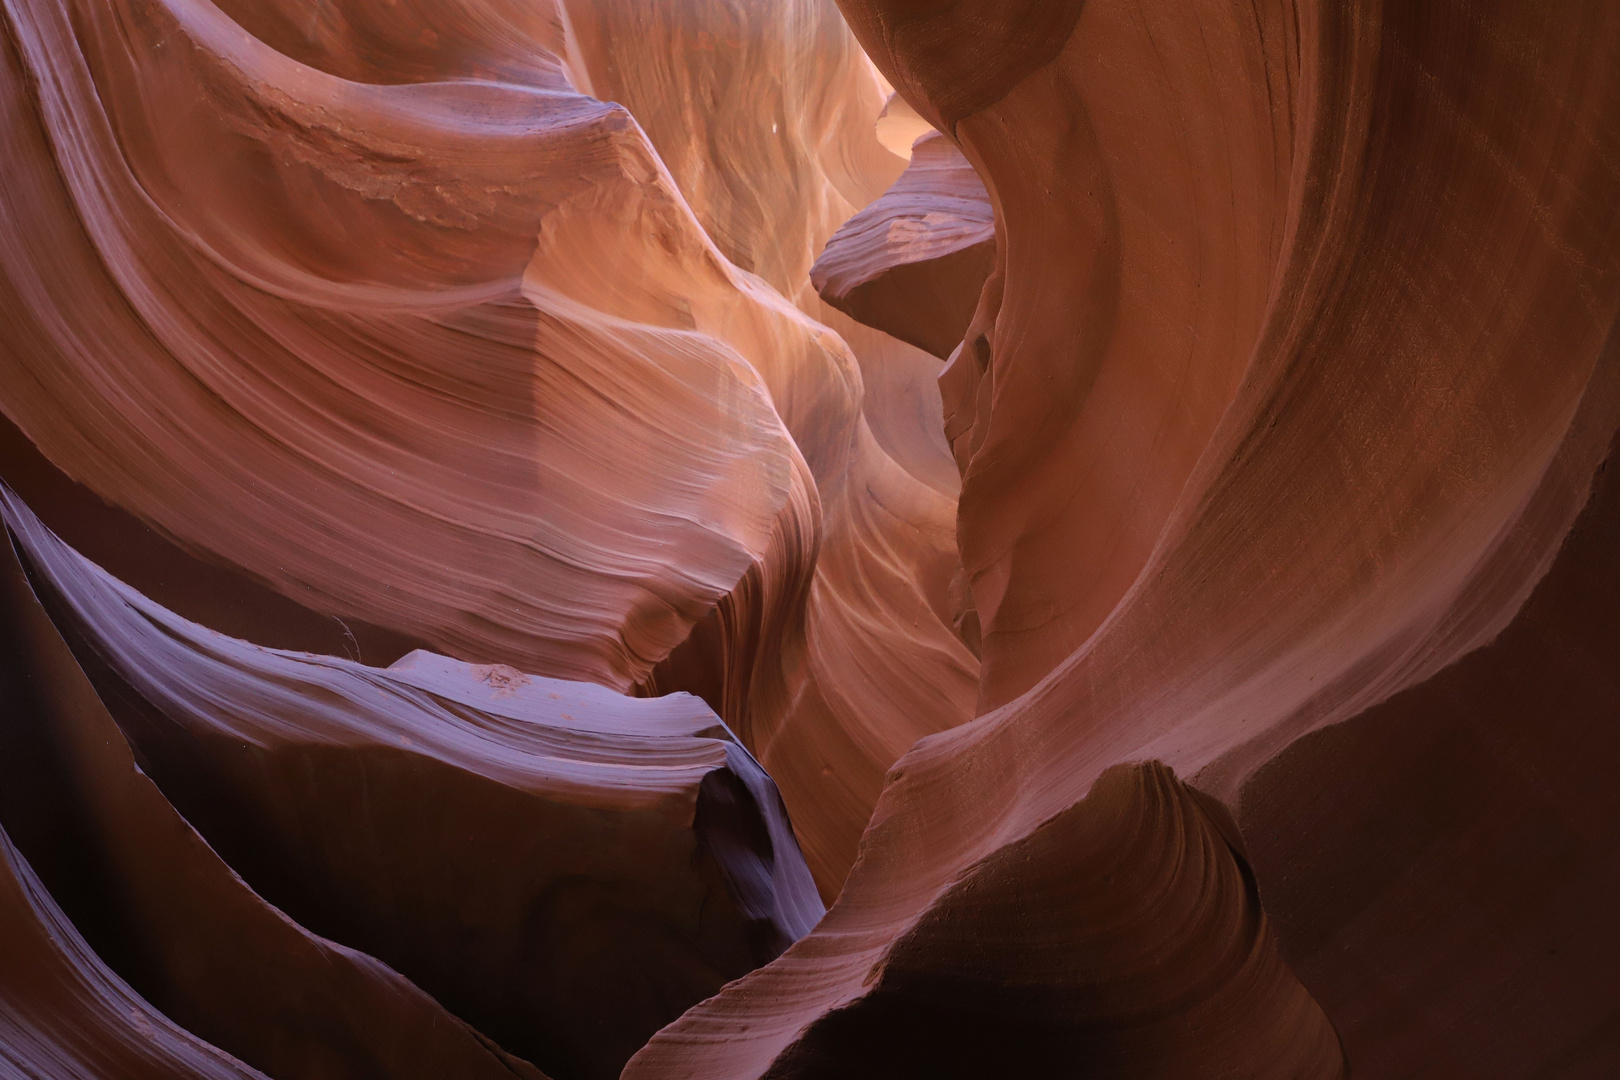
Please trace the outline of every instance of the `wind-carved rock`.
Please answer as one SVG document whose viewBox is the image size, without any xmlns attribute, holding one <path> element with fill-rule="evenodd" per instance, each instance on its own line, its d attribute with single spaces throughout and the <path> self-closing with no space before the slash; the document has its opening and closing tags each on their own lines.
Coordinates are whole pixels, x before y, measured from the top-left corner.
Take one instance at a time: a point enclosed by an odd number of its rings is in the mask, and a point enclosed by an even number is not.
<svg viewBox="0 0 1620 1080">
<path fill-rule="evenodd" d="M 920 137 L 914 145 L 909 166 L 894 186 L 835 232 L 811 272 L 811 279 L 824 300 L 853 318 L 948 361 L 961 343 L 995 259 L 994 214 L 987 195 L 973 168 L 949 140 L 936 132 Z"/>
<path fill-rule="evenodd" d="M 533 677 L 500 665 L 475 666 L 420 651 L 383 670 L 336 658 L 260 648 L 182 620 L 99 570 L 52 536 L 3 488 L 0 511 L 39 594 L 148 777 L 248 885 L 300 924 L 391 965 L 468 1023 L 558 1076 L 610 1076 L 658 1028 L 726 982 L 770 960 L 814 925 L 824 911 L 775 788 L 759 765 L 703 703 L 685 695 L 638 701 L 592 685 Z"/>
<path fill-rule="evenodd" d="M 1485 1075 L 1512 1077 L 1613 1058 L 1597 1027 L 1528 1025 L 1511 999 L 1484 1000 L 1450 963 L 1494 964 L 1491 937 L 1543 938 L 1580 905 L 1521 906 L 1519 890 L 1489 882 L 1497 855 L 1445 856 L 1446 845 L 1513 851 L 1510 827 L 1483 838 L 1461 808 L 1492 785 L 1460 776 L 1444 797 L 1457 816 L 1351 835 L 1302 809 L 1321 759 L 1290 742 L 1355 718 L 1405 689 L 1467 675 L 1469 655 L 1508 630 L 1569 534 L 1620 419 L 1612 335 L 1620 305 L 1620 183 L 1609 137 L 1620 120 L 1620 20 L 1600 4 L 1559 19 L 1512 3 L 1444 4 L 1417 14 L 1383 4 L 1201 4 L 1173 11 L 1123 3 L 922 5 L 899 0 L 847 0 L 850 23 L 886 76 L 974 165 L 996 209 L 996 262 L 942 385 L 947 431 L 962 477 L 957 536 L 963 562 L 962 626 L 977 622 L 981 644 L 980 718 L 920 743 L 893 769 L 848 882 L 818 929 L 771 964 L 685 1015 L 635 1057 L 628 1077 L 762 1077 L 872 1044 L 880 1015 L 893 1036 L 881 1058 L 903 1076 L 950 1030 L 972 1062 L 974 1030 L 962 1017 L 1042 980 L 1044 956 L 1019 954 L 1005 918 L 980 918 L 958 889 L 1043 880 L 1041 869 L 1010 862 L 1068 814 L 1082 815 L 1112 768 L 1153 760 L 1235 804 L 1248 783 L 1267 808 L 1242 815 L 1259 858 L 1258 896 L 1290 905 L 1272 923 L 1348 1048 L 1389 1076 L 1419 1074 L 1460 1053 Z M 1456 889 L 1446 866 L 1478 866 L 1452 911 L 1481 917 L 1430 948 L 1379 946 L 1377 970 L 1354 958 L 1366 927 L 1305 889 L 1268 888 L 1271 852 L 1297 851 L 1321 882 L 1334 871 L 1307 854 L 1306 822 L 1329 831 L 1335 850 L 1368 866 L 1404 827 L 1437 861 L 1402 880 Z M 1105 1051 L 1130 1031 L 1069 1012 L 1071 1047 L 1091 1040 L 1098 1057 L 1036 1075 L 1262 1075 L 1279 1050 L 1275 1012 L 1256 1007 L 1225 1054 L 1179 1062 Z M 1558 812 L 1530 812 L 1559 785 L 1557 766 L 1510 788 L 1540 837 L 1590 853 L 1605 834 L 1591 770 Z M 968 954 L 996 975 L 961 989 L 974 1003 L 933 993 L 908 942 L 922 926 L 934 955 Z M 1570 752 L 1607 697 L 1584 663 L 1570 722 L 1544 734 L 1551 761 Z M 1560 896 L 1604 892 L 1607 871 L 1590 856 L 1570 859 L 1552 879 Z M 1562 951 L 1527 968 L 1544 990 L 1594 969 Z M 1483 1009 L 1513 1038 L 1514 1056 L 1469 1051 Z M 1394 943 L 1400 890 L 1358 882 Z M 1339 1076 L 1344 1060 L 1324 1052 L 1290 1075 Z M 1486 710 L 1482 691 L 1443 681 L 1447 702 Z M 1031 898 L 1017 922 L 1039 940 L 1043 909 Z M 1417 985 L 1429 988 L 1421 1033 L 1407 1023 Z M 1358 801 L 1383 794 L 1370 767 L 1353 784 Z"/>
<path fill-rule="evenodd" d="M 50 527 L 111 573 L 91 572 L 6 500 L 24 560 L 3 572 L 0 945 L 42 972 L 0 971 L 5 1063 L 45 1075 L 530 1076 L 670 1078 L 842 1075 L 1343 1076 L 1477 1075 L 1489 1080 L 1620 1073 L 1612 1020 L 1613 712 L 1609 486 L 1599 471 L 1620 425 L 1620 13 L 1609 3 L 1033 0 L 843 0 L 687 0 L 6 0 L 0 36 L 0 467 Z"/>
</svg>

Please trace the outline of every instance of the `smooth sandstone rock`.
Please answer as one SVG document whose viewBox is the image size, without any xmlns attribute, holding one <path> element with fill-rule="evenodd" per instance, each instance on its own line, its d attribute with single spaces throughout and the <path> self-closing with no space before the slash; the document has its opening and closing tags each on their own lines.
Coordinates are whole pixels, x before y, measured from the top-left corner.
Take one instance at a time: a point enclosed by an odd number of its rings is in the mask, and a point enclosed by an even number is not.
<svg viewBox="0 0 1620 1080">
<path fill-rule="evenodd" d="M 830 0 L 744 5 L 663 1 L 655 3 L 597 2 L 569 7 L 593 93 L 626 106 L 647 134 L 694 213 L 721 252 L 847 341 L 852 354 L 746 350 L 813 477 L 821 514 L 815 533 L 803 527 L 783 545 L 800 554 L 794 573 L 752 572 L 644 683 L 643 692 L 691 689 L 714 705 L 779 781 L 824 897 L 837 894 L 889 765 L 918 739 L 971 717 L 978 661 L 953 632 L 948 590 L 959 569 L 954 536 L 955 471 L 940 427 L 936 361 L 911 346 L 861 326 L 821 301 L 809 281 L 811 263 L 838 226 L 892 183 L 905 163 L 882 146 L 874 128 L 885 101 L 881 83 Z M 571 266 L 601 258 L 582 250 L 559 264 Z"/>
<path fill-rule="evenodd" d="M 901 95 L 892 92 L 875 125 L 879 141 L 894 154 L 910 161 L 913 155 L 914 144 L 924 135 L 934 130 Z"/>
<path fill-rule="evenodd" d="M 947 424 L 964 475 L 958 538 L 984 640 L 980 720 L 919 743 L 893 770 L 848 883 L 820 927 L 779 959 L 683 1017 L 636 1056 L 627 1076 L 760 1077 L 787 1065 L 799 1040 L 862 999 L 916 925 L 950 914 L 954 941 L 990 940 L 995 929 L 947 903 L 954 885 L 1079 805 L 1110 766 L 1153 759 L 1229 798 L 1294 739 L 1346 720 L 1449 667 L 1505 630 L 1555 557 L 1620 420 L 1610 337 L 1620 305 L 1620 180 L 1611 150 L 1620 104 L 1612 69 L 1620 25 L 1602 4 L 1558 16 L 1517 4 L 1450 4 L 1418 12 L 1372 5 L 1197 6 L 1193 13 L 1087 3 L 1055 58 L 1018 36 L 1056 10 L 1035 4 L 929 6 L 851 0 L 850 21 L 887 76 L 974 161 L 997 210 L 998 259 L 964 348 L 945 377 Z M 1422 950 L 1389 951 L 1385 978 L 1431 980 L 1434 1028 L 1371 1030 L 1383 1075 L 1411 1075 L 1461 1037 L 1471 990 L 1444 989 Z M 1541 1043 L 1543 1063 L 1590 1061 L 1594 1046 L 1568 1028 Z M 1322 955 L 1315 982 L 1365 1010 L 1384 998 L 1337 981 Z M 1264 1012 L 1253 1013 L 1252 1069 L 1270 1059 Z M 1152 1061 L 1119 1059 L 1108 1075 L 1150 1074 Z M 1540 993 L 1563 977 L 1542 968 Z"/>
<path fill-rule="evenodd" d="M 843 350 L 837 340 L 728 266 L 708 242 L 625 110 L 570 92 L 557 67 L 474 81 L 450 64 L 431 81 L 398 81 L 327 58 L 339 76 L 275 50 L 209 3 L 85 5 L 75 27 L 60 6 L 16 4 L 8 17 L 5 218 L 16 234 L 5 250 L 5 412 L 62 471 L 193 549 L 204 550 L 316 610 L 390 627 L 465 658 L 628 689 L 663 658 L 755 562 L 793 558 L 766 549 L 803 470 L 760 379 L 736 349 Z M 680 287 L 623 279 L 594 297 L 578 268 L 563 291 L 549 286 L 547 254 L 577 242 L 583 218 L 593 247 L 658 250 Z M 341 19 L 329 39 L 303 43 L 307 60 L 364 49 L 365 27 Z M 714 335 L 694 328 L 692 307 L 744 312 Z"/>
<path fill-rule="evenodd" d="M 823 911 L 773 783 L 706 706 L 684 694 L 645 702 L 598 688 L 415 652 L 388 669 L 253 646 L 181 620 L 118 582 L 54 539 L 12 496 L 0 489 L 5 517 L 45 604 L 154 782 L 239 875 L 299 923 L 389 963 L 479 1030 L 559 1076 L 612 1076 L 652 1032 L 727 981 L 767 961 L 812 927 Z"/>
<path fill-rule="evenodd" d="M 26 1044 L 6 1044 L 33 1068 L 60 1068 L 64 1058 L 94 1067 L 103 1059 L 131 1068 L 190 1068 L 232 1075 L 230 1057 L 272 1077 L 544 1077 L 537 1069 L 495 1047 L 396 971 L 366 954 L 309 932 L 256 894 L 171 805 L 139 766 L 134 753 L 33 592 L 7 532 L 0 583 L 4 722 L 0 729 L 0 827 L 89 948 L 78 952 L 71 936 L 56 939 L 68 955 L 39 957 L 57 970 L 56 985 L 81 999 L 72 1013 L 52 1022 L 50 983 L 11 981 L 51 972 L 6 969 L 7 994 L 23 993 L 29 1010 L 16 1016 L 29 1029 Z M 112 1041 L 129 1038 L 81 998 L 85 987 L 100 987 L 152 1045 L 146 1054 L 123 1053 Z M 8 940 L 37 941 L 39 930 L 11 919 L 28 914 L 13 905 L 4 931 Z M 53 918 L 49 903 L 37 894 L 29 903 L 36 920 Z M 12 876 L 28 889 L 28 875 L 12 860 Z"/>
<path fill-rule="evenodd" d="M 1344 1058 L 1331 1023 L 1279 958 L 1233 824 L 1219 805 L 1179 783 L 1167 768 L 1152 764 L 1114 767 L 1101 775 L 1087 797 L 1019 842 L 1007 845 L 966 873 L 869 973 L 864 995 L 816 1020 L 765 1073 L 771 1078 L 1018 1075 L 1023 1076 L 1336 1076 Z"/>
<path fill-rule="evenodd" d="M 7 836 L 0 830 L 0 1029 L 0 1066 L 7 1074 L 51 1080 L 104 1080 L 186 1077 L 190 1080 L 262 1080 L 264 1075 L 199 1040 L 155 1010 L 101 962 L 48 893 Z"/>
<path fill-rule="evenodd" d="M 904 167 L 872 130 L 885 91 L 829 0 L 799 0 L 785 16 L 706 5 L 524 4 L 509 0 L 326 4 L 312 17 L 298 5 L 135 1 L 72 8 L 18 3 L 8 20 L 5 220 L 14 225 L 0 284 L 7 325 L 0 407 L 53 466 L 185 550 L 334 623 L 343 651 L 389 659 L 414 647 L 644 694 L 684 689 L 703 694 L 780 778 L 823 893 L 837 892 L 888 766 L 915 741 L 970 717 L 978 662 L 951 630 L 955 475 L 939 425 L 934 360 L 826 309 L 809 285 L 807 269 L 827 236 Z M 859 359 L 823 318 L 861 338 Z"/>
<path fill-rule="evenodd" d="M 57 587 L 10 578 L 4 772 L 0 942 L 51 974 L 31 983 L 0 972 L 3 1000 L 42 1002 L 3 1030 L 20 1069 L 310 1076 L 511 1075 L 612 1075 L 657 1025 L 714 990 L 635 1052 L 625 1076 L 1343 1076 L 1608 1077 L 1620 1069 L 1609 975 L 1620 955 L 1602 900 L 1613 893 L 1611 501 L 1603 463 L 1619 425 L 1620 15 L 1602 2 L 1236 3 L 842 0 L 723 1 L 8 0 L 0 19 L 0 474 L 135 592 L 71 571 Z M 650 738 L 533 696 L 549 677 L 599 714 L 665 724 Z M 777 780 L 806 859 L 783 879 L 786 828 L 754 758 Z M 530 886 L 565 867 L 580 871 L 554 904 Z M 206 634 L 190 622 L 320 656 L 292 656 Z M 513 939 L 525 902 L 557 933 Z"/>
<path fill-rule="evenodd" d="M 1620 794 L 1610 772 L 1620 753 L 1620 675 L 1612 661 L 1620 642 L 1620 496 L 1613 443 L 1591 496 L 1551 567 L 1512 622 L 1488 646 L 1345 723 L 1301 739 L 1269 760 L 1241 789 L 1241 814 L 1284 955 L 1339 1026 L 1358 1075 L 1603 1076 L 1620 1063 L 1611 974 L 1620 943 L 1609 900 L 1620 886 L 1616 849 Z"/>
<path fill-rule="evenodd" d="M 854 318 L 948 361 L 961 344 L 995 260 L 994 214 L 987 195 L 971 165 L 947 138 L 934 132 L 918 138 L 906 173 L 881 197 L 843 225 L 829 241 L 810 274 L 823 300 Z"/>
</svg>

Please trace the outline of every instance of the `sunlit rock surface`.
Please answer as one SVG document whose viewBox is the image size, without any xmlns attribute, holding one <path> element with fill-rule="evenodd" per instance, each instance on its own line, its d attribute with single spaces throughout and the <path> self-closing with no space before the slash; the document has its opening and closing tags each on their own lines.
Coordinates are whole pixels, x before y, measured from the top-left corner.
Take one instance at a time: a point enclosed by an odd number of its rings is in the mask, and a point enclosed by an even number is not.
<svg viewBox="0 0 1620 1080">
<path fill-rule="evenodd" d="M 643 693 L 693 689 L 717 708 L 781 780 L 823 894 L 837 891 L 888 766 L 918 738 L 970 718 L 978 664 L 950 627 L 955 477 L 932 402 L 935 361 L 851 322 L 863 360 L 823 323 L 806 271 L 828 235 L 905 166 L 875 136 L 883 86 L 830 2 L 748 10 L 737 25 L 719 8 L 604 4 L 582 11 L 524 3 L 326 5 L 306 27 L 291 8 L 88 1 L 81 8 L 16 4 L 8 20 L 5 221 L 15 224 L 3 274 L 5 413 L 57 469 L 179 543 L 313 609 L 466 659 Z"/>
<path fill-rule="evenodd" d="M 745 350 L 809 469 L 822 511 L 811 575 L 750 574 L 655 672 L 647 690 L 690 689 L 705 696 L 751 746 L 778 782 L 794 816 L 806 856 L 829 900 L 852 861 L 888 765 L 921 737 L 971 718 L 977 660 L 952 630 L 950 587 L 956 571 L 954 500 L 958 480 L 939 424 L 938 360 L 824 305 L 808 275 L 813 261 L 839 225 L 890 186 L 906 162 L 882 147 L 875 132 L 885 93 L 869 62 L 829 0 L 744 5 L 666 0 L 570 6 L 593 92 L 624 105 L 639 123 L 720 252 L 849 342 L 813 355 L 768 348 Z M 804 533 L 792 538 L 796 573 L 811 569 Z M 558 262 L 600 261 L 598 253 Z"/>
<path fill-rule="evenodd" d="M 995 237 L 993 209 L 976 172 L 953 144 L 938 132 L 922 135 L 911 149 L 910 164 L 895 185 L 839 229 L 811 270 L 811 280 L 826 301 L 848 315 L 948 360 L 960 345 L 994 261 Z"/>
<path fill-rule="evenodd" d="M 1518 639 L 1511 628 L 1582 510 L 1620 414 L 1610 337 L 1620 303 L 1615 12 L 1595 3 L 1557 16 L 1531 5 L 1347 6 L 927 5 L 851 2 L 845 13 L 886 76 L 975 164 L 996 209 L 997 262 L 943 384 L 947 430 L 963 473 L 958 538 L 983 656 L 980 720 L 922 742 L 894 767 L 848 883 L 821 926 L 782 957 L 668 1027 L 631 1064 L 630 1077 L 782 1075 L 880 1037 L 913 1040 L 916 1061 L 949 1017 L 998 1015 L 1009 991 L 1048 979 L 1047 956 L 1003 948 L 1008 921 L 956 899 L 969 882 L 989 895 L 1042 872 L 1002 863 L 1081 806 L 1111 766 L 1154 759 L 1243 810 L 1262 900 L 1275 904 L 1278 949 L 1341 1032 L 1356 1076 L 1444 1073 L 1466 1060 L 1472 1076 L 1601 1075 L 1620 1061 L 1607 1021 L 1617 1003 L 1574 938 L 1612 962 L 1614 937 L 1582 898 L 1608 892 L 1606 787 L 1590 760 L 1615 761 L 1596 718 L 1612 712 L 1607 664 L 1577 644 L 1602 608 L 1555 607 Z M 1125 1030 L 1071 1008 L 1069 1070 L 1093 1076 L 1264 1075 L 1283 1047 L 1257 984 L 1241 1037 L 1196 1062 L 1111 1052 Z M 918 976 L 907 945 L 925 926 L 930 939 L 981 943 L 948 999 L 913 991 L 906 1023 L 872 1024 Z M 1357 716 L 1413 686 L 1450 704 L 1407 706 L 1410 724 L 1459 724 L 1461 763 L 1446 760 L 1447 738 Z M 1469 653 L 1492 642 L 1533 655 L 1473 663 L 1520 691 L 1466 683 Z M 1010 1073 L 1058 1075 L 1035 1042 L 1005 1041 L 1003 1063 Z M 1507 880 L 1506 867 L 1541 842 L 1563 853 L 1534 884 Z M 1285 1075 L 1339 1076 L 1343 1061 L 1324 1044 Z M 1596 996 L 1553 1026 L 1540 1021 L 1581 986 Z M 1028 933 L 1040 941 L 1038 888 L 1020 884 Z M 966 1053 L 929 1075 L 978 1075 L 983 1063 Z M 1530 705 L 1561 686 L 1556 725 Z M 1394 756 L 1423 745 L 1435 777 Z M 1199 1031 L 1194 1009 L 1175 1004 L 1185 1040 Z M 1573 635 L 1557 665 L 1532 654 Z M 1587 565 L 1594 600 L 1613 567 Z M 1488 779 L 1515 759 L 1513 785 Z M 1406 822 L 1392 806 L 1432 807 Z M 1343 809 L 1316 803 L 1323 782 Z"/>
<path fill-rule="evenodd" d="M 24 1076 L 625 1077 L 1608 1077 L 1620 1072 L 1615 836 L 1615 494 L 1605 465 L 1620 421 L 1620 10 L 1597 0 L 1138 5 L 1117 0 L 331 0 L 4 0 L 0 19 L 0 465 L 9 545 L 0 554 L 0 1063 Z"/>
</svg>

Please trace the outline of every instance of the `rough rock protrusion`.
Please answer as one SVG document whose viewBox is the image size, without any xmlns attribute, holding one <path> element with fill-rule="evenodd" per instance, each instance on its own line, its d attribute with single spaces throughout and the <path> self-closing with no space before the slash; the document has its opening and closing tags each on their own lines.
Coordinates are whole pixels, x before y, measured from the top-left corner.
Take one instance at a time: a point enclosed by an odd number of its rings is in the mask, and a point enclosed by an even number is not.
<svg viewBox="0 0 1620 1080">
<path fill-rule="evenodd" d="M 835 232 L 809 275 L 823 300 L 855 319 L 947 360 L 960 345 L 995 259 L 994 213 L 981 181 L 961 152 L 945 137 L 934 132 L 917 139 L 909 167 L 893 187 Z"/>
</svg>

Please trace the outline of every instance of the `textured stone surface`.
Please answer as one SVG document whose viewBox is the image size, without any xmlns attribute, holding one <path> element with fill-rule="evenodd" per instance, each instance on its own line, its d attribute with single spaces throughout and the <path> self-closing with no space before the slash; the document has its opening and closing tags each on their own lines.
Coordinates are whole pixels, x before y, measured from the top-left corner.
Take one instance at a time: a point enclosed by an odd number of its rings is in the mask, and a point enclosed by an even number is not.
<svg viewBox="0 0 1620 1080">
<path fill-rule="evenodd" d="M 948 361 L 961 343 L 995 259 L 994 211 L 977 173 L 951 142 L 936 132 L 917 139 L 906 171 L 893 187 L 838 229 L 811 270 L 811 279 L 825 301 L 849 315 Z"/>
<path fill-rule="evenodd" d="M 1615 893 L 1614 439 L 1620 424 L 1620 13 L 1612 3 L 1031 0 L 0 0 L 0 475 L 9 485 L 0 631 L 0 1063 L 31 1075 L 532 1076 L 715 1080 L 841 1077 L 1610 1077 L 1620 1071 Z"/>
</svg>

